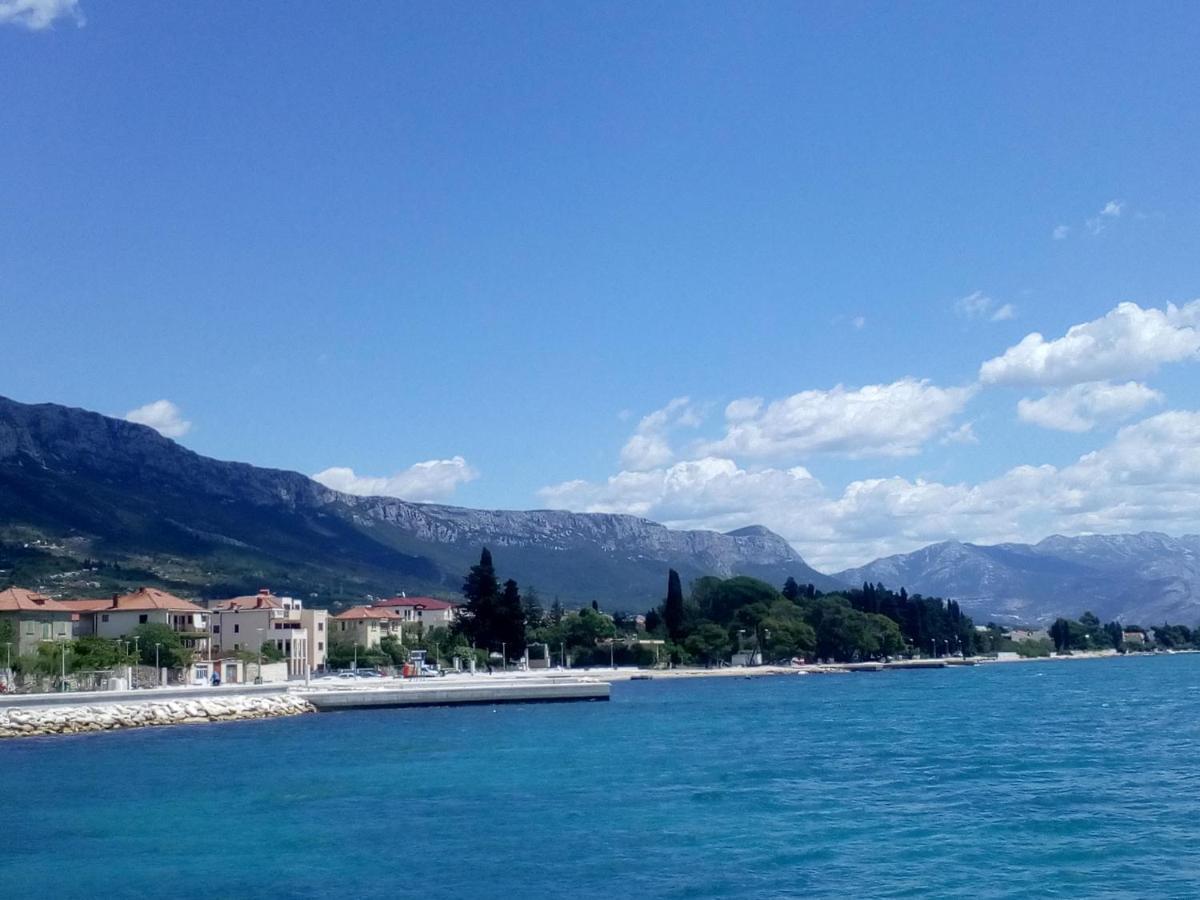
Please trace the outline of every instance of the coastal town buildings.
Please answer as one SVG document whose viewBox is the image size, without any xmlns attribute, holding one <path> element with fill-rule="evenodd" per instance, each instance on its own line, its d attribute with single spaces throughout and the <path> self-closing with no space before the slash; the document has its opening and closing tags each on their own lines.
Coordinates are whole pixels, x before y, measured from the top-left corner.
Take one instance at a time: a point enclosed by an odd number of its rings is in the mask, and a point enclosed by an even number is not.
<svg viewBox="0 0 1200 900">
<path fill-rule="evenodd" d="M 11 587 L 0 592 L 0 621 L 12 625 L 10 647 L 0 647 L 0 652 L 5 654 L 0 660 L 7 667 L 9 659 L 36 652 L 38 645 L 43 642 L 70 640 L 73 636 L 73 611 L 59 602 L 29 590 Z"/>
<path fill-rule="evenodd" d="M 322 609 L 306 609 L 298 598 L 274 596 L 268 589 L 262 589 L 257 594 L 210 602 L 211 632 L 214 653 L 219 655 L 242 652 L 257 654 L 268 644 L 277 649 L 286 663 L 289 677 L 324 668 L 327 648 L 328 612 Z"/>
<path fill-rule="evenodd" d="M 333 617 L 331 624 L 331 640 L 346 644 L 354 644 L 368 649 L 377 648 L 384 637 L 393 637 L 400 641 L 403 633 L 404 623 L 403 613 L 393 608 L 383 607 L 356 606 Z"/>
<path fill-rule="evenodd" d="M 123 638 L 133 634 L 139 625 L 154 624 L 166 626 L 178 634 L 184 647 L 189 648 L 197 658 L 207 657 L 209 645 L 209 612 L 196 604 L 155 588 L 142 587 L 132 592 L 107 599 L 63 600 L 60 604 L 77 615 L 74 632 L 76 636 L 94 635 L 105 638 Z"/>
<path fill-rule="evenodd" d="M 402 595 L 388 599 L 374 602 L 371 608 L 380 609 L 393 609 L 400 613 L 404 622 L 413 625 L 418 625 L 426 629 L 437 627 L 449 627 L 456 620 L 458 608 L 456 604 L 430 597 L 409 597 Z"/>
</svg>

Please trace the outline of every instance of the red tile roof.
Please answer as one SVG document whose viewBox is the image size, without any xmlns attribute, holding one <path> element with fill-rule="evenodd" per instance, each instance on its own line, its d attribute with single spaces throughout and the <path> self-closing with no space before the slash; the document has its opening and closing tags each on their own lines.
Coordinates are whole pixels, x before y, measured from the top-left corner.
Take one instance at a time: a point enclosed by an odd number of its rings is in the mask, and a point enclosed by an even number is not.
<svg viewBox="0 0 1200 900">
<path fill-rule="evenodd" d="M 176 612 L 207 613 L 205 609 L 191 602 L 154 588 L 143 587 L 131 593 L 115 598 L 114 606 L 115 610 L 165 610 Z"/>
<path fill-rule="evenodd" d="M 47 612 L 70 613 L 72 610 L 55 600 L 25 589 L 11 587 L 0 592 L 0 612 Z"/>
<path fill-rule="evenodd" d="M 211 608 L 215 610 L 226 611 L 253 609 L 282 609 L 283 606 L 279 599 L 268 590 L 264 589 L 255 595 L 241 596 L 215 603 Z"/>
<path fill-rule="evenodd" d="M 448 610 L 455 609 L 457 604 L 431 597 L 397 597 L 376 602 L 372 605 L 377 608 L 384 608 L 403 607 L 436 610 Z"/>
<path fill-rule="evenodd" d="M 112 598 L 86 598 L 82 599 L 68 599 L 59 601 L 63 606 L 77 613 L 87 613 L 112 608 Z"/>
<path fill-rule="evenodd" d="M 357 606 L 332 617 L 339 620 L 361 620 L 366 619 L 389 620 L 402 620 L 401 614 L 393 609 L 381 609 L 364 606 Z"/>
</svg>

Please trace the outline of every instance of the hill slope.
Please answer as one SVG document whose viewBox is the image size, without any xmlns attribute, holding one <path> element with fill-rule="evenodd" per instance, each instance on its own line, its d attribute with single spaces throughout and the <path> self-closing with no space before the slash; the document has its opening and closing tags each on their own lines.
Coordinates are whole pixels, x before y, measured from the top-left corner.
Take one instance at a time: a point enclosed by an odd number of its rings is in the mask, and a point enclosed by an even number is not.
<svg viewBox="0 0 1200 900">
<path fill-rule="evenodd" d="M 405 590 L 455 594 L 483 544 L 492 547 L 501 574 L 538 587 L 547 602 L 556 594 L 566 603 L 598 602 L 610 609 L 643 609 L 662 598 L 667 566 L 678 568 L 685 581 L 703 574 L 750 574 L 780 585 L 789 576 L 829 589 L 837 583 L 807 566 L 786 540 L 761 527 L 727 533 L 673 530 L 638 517 L 545 510 L 493 511 L 411 503 L 393 498 L 348 496 L 324 487 L 301 474 L 209 459 L 186 449 L 145 426 L 52 404 L 28 405 L 0 399 L 0 568 L 0 581 L 13 580 L 62 593 L 95 593 L 136 577 L 150 577 L 177 588 L 211 596 L 269 586 L 324 601 Z M 83 566 L 86 559 L 115 562 L 123 568 Z"/>
</svg>

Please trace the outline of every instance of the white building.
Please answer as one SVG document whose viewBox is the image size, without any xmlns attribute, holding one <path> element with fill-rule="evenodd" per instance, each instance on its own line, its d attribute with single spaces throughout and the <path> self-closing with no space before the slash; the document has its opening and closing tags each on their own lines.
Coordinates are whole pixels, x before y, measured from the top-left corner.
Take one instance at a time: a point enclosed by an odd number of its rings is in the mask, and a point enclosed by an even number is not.
<svg viewBox="0 0 1200 900">
<path fill-rule="evenodd" d="M 373 609 L 390 609 L 400 613 L 403 622 L 418 625 L 425 629 L 440 627 L 448 627 L 453 624 L 457 616 L 458 606 L 447 601 L 429 597 L 409 597 L 402 595 L 387 600 L 377 601 L 372 604 Z"/>
<path fill-rule="evenodd" d="M 324 667 L 326 658 L 328 612 L 322 609 L 305 609 L 300 599 L 274 596 L 267 588 L 254 595 L 237 597 L 211 603 L 211 632 L 214 651 L 217 655 L 240 652 L 259 653 L 262 647 L 269 644 L 278 649 L 286 662 L 289 676 L 298 676 Z"/>
</svg>

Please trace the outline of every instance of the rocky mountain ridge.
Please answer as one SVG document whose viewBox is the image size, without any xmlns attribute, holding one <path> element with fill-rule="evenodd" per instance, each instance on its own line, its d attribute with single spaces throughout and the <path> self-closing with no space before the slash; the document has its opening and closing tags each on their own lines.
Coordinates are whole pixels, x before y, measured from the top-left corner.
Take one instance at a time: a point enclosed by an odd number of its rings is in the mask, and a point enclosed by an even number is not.
<svg viewBox="0 0 1200 900">
<path fill-rule="evenodd" d="M 544 510 L 481 510 L 338 493 L 298 473 L 210 459 L 185 448 L 142 425 L 53 404 L 26 405 L 0 397 L 0 525 L 86 541 L 90 553 L 176 560 L 176 571 L 230 569 L 237 578 L 263 579 L 285 575 L 319 591 L 336 581 L 375 591 L 417 589 L 454 593 L 483 544 L 492 546 L 504 573 L 567 600 L 642 608 L 658 600 L 669 565 L 686 576 L 749 574 L 781 583 L 788 575 L 829 588 L 836 583 L 808 567 L 792 547 L 778 535 L 757 526 L 728 534 L 706 531 L 677 531 L 635 516 Z M 224 586 L 232 577 L 217 575 L 217 585 L 196 584 L 197 588 Z"/>
</svg>

